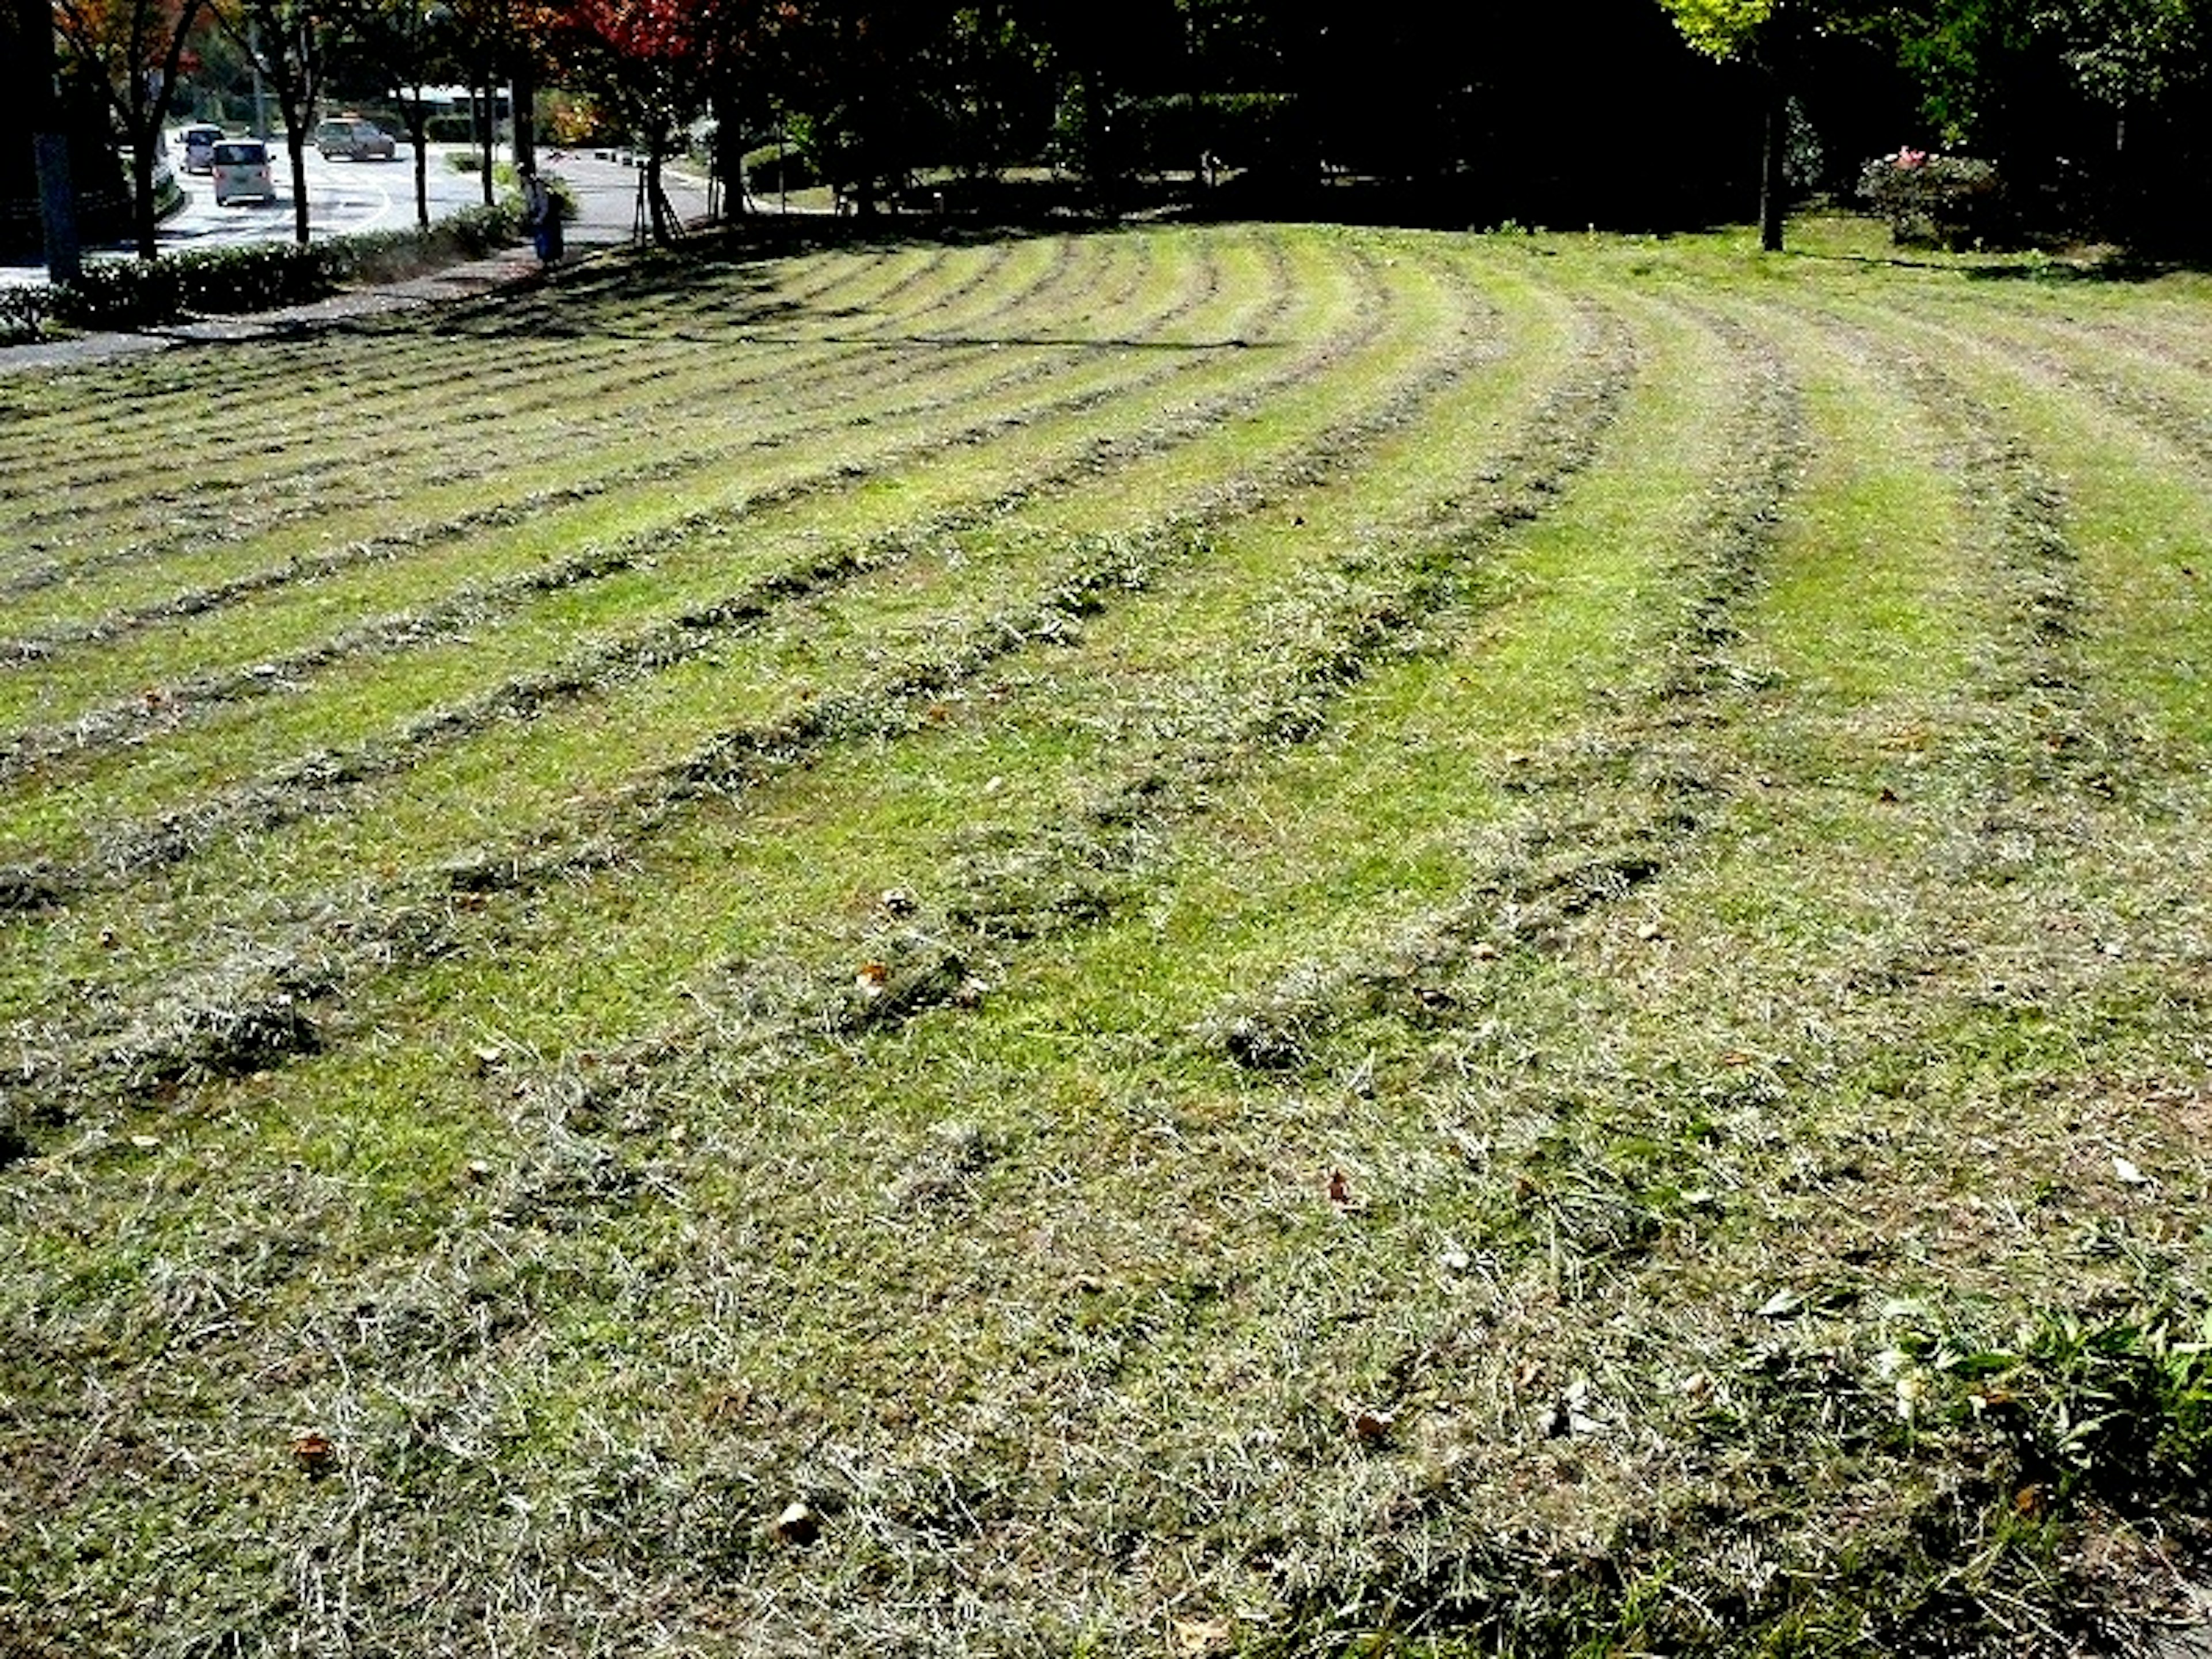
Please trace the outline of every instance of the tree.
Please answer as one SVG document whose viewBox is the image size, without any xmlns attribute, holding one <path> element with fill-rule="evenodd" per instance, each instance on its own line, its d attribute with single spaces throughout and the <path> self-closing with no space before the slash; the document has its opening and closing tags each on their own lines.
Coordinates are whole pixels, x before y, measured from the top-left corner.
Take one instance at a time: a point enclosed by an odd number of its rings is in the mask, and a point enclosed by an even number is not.
<svg viewBox="0 0 2212 1659">
<path fill-rule="evenodd" d="M 937 52 L 920 82 L 920 95 L 931 107 L 927 128 L 943 146 L 938 158 L 974 180 L 1038 154 L 1049 131 L 1056 89 L 1047 46 L 1021 21 L 1010 0 L 986 0 L 985 3 L 961 6 L 953 12 L 936 43 Z"/>
<path fill-rule="evenodd" d="M 805 0 L 786 7 L 777 33 L 785 102 L 794 111 L 801 149 L 863 218 L 874 216 L 883 196 L 908 174 L 936 138 L 928 73 L 947 62 L 946 37 L 956 7 L 948 0 Z"/>
<path fill-rule="evenodd" d="M 202 0 L 55 0 L 52 17 L 73 66 L 102 90 L 130 149 L 134 240 L 140 258 L 156 257 L 157 205 L 155 194 L 155 164 L 191 37 L 202 21 Z"/>
<path fill-rule="evenodd" d="M 1717 61 L 1746 63 L 1758 71 L 1763 81 L 1764 128 L 1759 211 L 1762 249 L 1778 252 L 1784 246 L 1787 190 L 1786 162 L 1789 131 L 1790 78 L 1815 21 L 1796 0 L 1659 0 L 1690 46 Z"/>
<path fill-rule="evenodd" d="M 778 0 L 712 0 L 699 27 L 705 43 L 706 107 L 712 126 L 715 171 L 723 186 L 721 198 L 724 214 L 742 214 L 748 206 L 744 159 L 751 121 L 764 128 L 773 104 L 771 89 L 778 33 L 788 9 Z"/>
<path fill-rule="evenodd" d="M 1127 179 L 1141 160 L 1130 104 L 1138 90 L 1176 91 L 1187 46 L 1187 23 L 1173 0 L 1137 0 L 1115 7 L 1057 3 L 1055 0 L 1023 0 L 1028 25 L 1051 47 L 1063 87 L 1060 130 L 1097 203 L 1109 212 L 1118 208 Z"/>
<path fill-rule="evenodd" d="M 342 65 L 350 75 L 390 91 L 413 149 L 415 198 L 418 227 L 428 228 L 428 87 L 451 77 L 453 61 L 449 13 L 434 0 L 357 0 L 334 13 L 337 30 L 333 45 L 334 66 Z"/>
<path fill-rule="evenodd" d="M 325 26 L 311 0 L 212 0 L 220 27 L 245 53 L 265 87 L 275 94 L 286 131 L 286 148 L 290 167 L 295 242 L 304 246 L 310 240 L 309 204 L 303 155 L 315 122 L 325 64 Z"/>
<path fill-rule="evenodd" d="M 470 88 L 479 161 L 482 200 L 489 207 L 495 202 L 495 173 L 499 82 L 523 52 L 535 50 L 529 32 L 538 24 L 538 9 L 528 0 L 434 0 L 437 21 Z"/>
<path fill-rule="evenodd" d="M 2204 153 L 2203 95 L 2212 46 L 2212 4 L 2206 0 L 1923 0 L 1896 9 L 1888 18 L 1901 58 L 1922 88 L 1928 116 L 1944 143 L 1967 145 L 1993 161 L 2022 195 L 2046 194 L 2039 212 L 2119 230 L 2124 235 L 2160 237 L 2175 232 L 2170 203 L 2203 195 L 2212 159 Z"/>
<path fill-rule="evenodd" d="M 58 92 L 52 0 L 16 0 L 9 15 L 15 55 L 20 62 L 40 203 L 41 239 L 50 281 L 58 284 L 75 281 L 82 270 L 67 130 Z"/>
<path fill-rule="evenodd" d="M 545 11 L 549 46 L 556 64 L 571 83 L 586 88 L 629 130 L 647 158 L 641 182 L 645 224 L 655 241 L 670 240 L 680 229 L 662 185 L 662 170 L 677 134 L 707 107 L 710 61 L 717 32 L 714 8 L 690 0 L 556 0 Z"/>
<path fill-rule="evenodd" d="M 2157 105 L 2201 85 L 2206 76 L 2209 18 L 2203 0 L 2055 0 L 2037 9 L 2038 23 L 2059 41 L 2062 58 L 2085 92 L 2124 115 L 2131 109 Z"/>
</svg>

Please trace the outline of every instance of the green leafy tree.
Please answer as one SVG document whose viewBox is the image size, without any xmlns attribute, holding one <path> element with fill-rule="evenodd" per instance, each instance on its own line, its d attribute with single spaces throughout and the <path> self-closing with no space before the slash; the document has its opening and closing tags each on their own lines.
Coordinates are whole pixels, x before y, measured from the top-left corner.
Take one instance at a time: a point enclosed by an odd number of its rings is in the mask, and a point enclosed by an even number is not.
<svg viewBox="0 0 2212 1659">
<path fill-rule="evenodd" d="M 792 128 L 809 161 L 862 218 L 874 216 L 884 195 L 896 189 L 943 139 L 932 96 L 942 88 L 928 77 L 948 61 L 947 39 L 957 8 L 948 0 L 810 0 L 787 7 L 780 34 L 785 103 L 793 114 Z"/>
<path fill-rule="evenodd" d="M 2039 31 L 2056 40 L 2063 60 L 2085 94 L 2118 112 L 2159 105 L 2201 88 L 2206 79 L 2208 39 L 2212 28 L 2205 0 L 2059 0 L 2038 7 L 2034 20 Z"/>
<path fill-rule="evenodd" d="M 1881 21 L 1923 96 L 1924 113 L 1938 142 L 1993 160 L 2020 202 L 2050 228 L 2115 234 L 2137 240 L 2170 238 L 2178 228 L 2172 203 L 2202 196 L 2208 184 L 2203 112 L 2212 46 L 2212 0 L 1923 0 L 1892 8 Z"/>
<path fill-rule="evenodd" d="M 265 88 L 276 99 L 285 129 L 285 144 L 289 164 L 295 241 L 304 246 L 310 240 L 309 202 L 304 155 L 316 118 L 325 66 L 327 29 L 319 7 L 306 0 L 215 0 L 213 14 L 222 30 L 245 53 Z"/>
<path fill-rule="evenodd" d="M 1747 64 L 1762 76 L 1765 125 L 1759 209 L 1762 247 L 1770 252 L 1781 252 L 1784 240 L 1791 77 L 1802 58 L 1808 36 L 1827 20 L 1796 0 L 1659 0 L 1686 41 L 1695 49 L 1717 61 Z"/>
<path fill-rule="evenodd" d="M 945 160 L 972 179 L 984 177 L 1039 153 L 1048 132 L 1056 91 L 1049 50 L 1007 0 L 991 0 L 987 3 L 963 6 L 953 12 L 938 41 L 921 94 L 933 107 L 930 127 L 942 137 Z"/>
<path fill-rule="evenodd" d="M 530 26 L 536 21 L 536 8 L 527 0 L 436 0 L 436 19 L 470 88 L 475 117 L 481 199 L 488 208 L 496 201 L 497 94 L 501 75 L 510 73 L 523 53 L 536 50 Z"/>
<path fill-rule="evenodd" d="M 428 139 L 430 114 L 429 88 L 451 80 L 456 72 L 449 12 L 433 0 L 356 0 L 334 9 L 333 66 L 345 70 L 349 84 L 371 84 L 390 93 L 413 149 L 415 198 L 418 227 L 428 228 Z"/>
<path fill-rule="evenodd" d="M 150 260 L 157 254 L 156 160 L 192 38 L 203 21 L 202 0 L 55 0 L 52 16 L 72 69 L 102 90 L 130 150 L 134 239 L 139 256 Z"/>
</svg>

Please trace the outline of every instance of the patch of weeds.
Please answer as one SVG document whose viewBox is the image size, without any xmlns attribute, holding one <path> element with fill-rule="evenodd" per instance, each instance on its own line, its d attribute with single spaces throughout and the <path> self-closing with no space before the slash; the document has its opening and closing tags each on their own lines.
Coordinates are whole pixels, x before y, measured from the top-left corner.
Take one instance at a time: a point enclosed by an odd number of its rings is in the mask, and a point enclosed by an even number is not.
<svg viewBox="0 0 2212 1659">
<path fill-rule="evenodd" d="M 2015 1441 L 2030 1510 L 2089 1499 L 2124 1513 L 2154 1515 L 2170 1506 L 2191 1507 L 2200 1500 L 2212 1470 L 2212 1312 L 2197 1306 L 2169 1304 L 2097 1310 L 2042 1310 L 2009 1349 L 1935 1356 L 1932 1365 L 1964 1381 L 1967 1408 L 1998 1425 Z"/>
</svg>

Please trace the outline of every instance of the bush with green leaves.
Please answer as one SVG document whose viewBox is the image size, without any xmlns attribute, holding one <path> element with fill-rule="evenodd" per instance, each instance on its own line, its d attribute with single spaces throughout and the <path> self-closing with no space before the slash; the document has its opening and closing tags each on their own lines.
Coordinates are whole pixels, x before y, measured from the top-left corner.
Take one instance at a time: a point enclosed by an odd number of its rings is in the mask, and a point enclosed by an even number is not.
<svg viewBox="0 0 2212 1659">
<path fill-rule="evenodd" d="M 747 188 L 756 195 L 774 195 L 780 191 L 802 190 L 821 184 L 822 179 L 811 162 L 794 146 L 771 143 L 750 149 L 742 159 Z"/>
<path fill-rule="evenodd" d="M 1959 248 L 1995 245 L 2005 240 L 2010 230 L 2010 214 L 2004 186 L 1995 166 L 1984 160 L 1905 149 L 1869 161 L 1860 173 L 1859 195 L 1869 210 L 1887 221 L 1898 244 Z"/>
<path fill-rule="evenodd" d="M 522 234 L 520 201 L 509 200 L 493 207 L 474 207 L 435 222 L 429 229 L 376 232 L 337 238 L 319 244 L 333 283 L 341 285 L 400 281 L 443 264 L 480 258 L 514 242 Z M 554 198 L 563 204 L 564 216 L 573 216 L 573 204 L 556 186 Z"/>
<path fill-rule="evenodd" d="M 43 331 L 44 321 L 52 307 L 52 290 L 44 285 L 27 285 L 0 289 L 0 343 L 39 339 Z"/>
<path fill-rule="evenodd" d="M 439 265 L 483 257 L 518 240 L 522 234 L 520 200 L 511 196 L 495 206 L 469 209 L 439 222 L 428 229 L 336 238 L 305 246 L 284 242 L 197 250 L 151 260 L 94 260 L 70 284 L 10 291 L 0 313 L 0 337 L 37 337 L 47 317 L 88 328 L 145 328 L 173 322 L 189 315 L 241 314 L 313 301 L 344 285 L 401 280 Z M 574 217 L 574 201 L 561 180 L 547 179 L 565 217 Z"/>
<path fill-rule="evenodd" d="M 73 279 L 53 286 L 53 313 L 66 322 L 82 326 L 145 327 L 174 320 L 183 313 L 176 260 L 128 260 L 88 261 Z"/>
<path fill-rule="evenodd" d="M 54 288 L 52 309 L 59 318 L 82 326 L 144 327 L 173 321 L 187 314 L 238 314 L 311 301 L 328 294 L 335 284 L 325 247 L 286 243 L 198 250 L 154 260 L 115 260 L 88 263 L 76 279 Z"/>
<path fill-rule="evenodd" d="M 204 314 L 238 314 L 308 301 L 325 296 L 335 287 L 327 246 L 289 243 L 263 243 L 187 252 L 174 258 L 179 301 L 185 311 Z"/>
</svg>

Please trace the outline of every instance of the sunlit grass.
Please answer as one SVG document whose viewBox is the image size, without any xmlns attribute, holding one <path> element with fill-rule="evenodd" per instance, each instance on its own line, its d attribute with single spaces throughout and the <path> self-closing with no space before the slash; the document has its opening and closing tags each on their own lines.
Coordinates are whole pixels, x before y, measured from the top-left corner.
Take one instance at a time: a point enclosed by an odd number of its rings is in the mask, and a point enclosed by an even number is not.
<svg viewBox="0 0 2212 1659">
<path fill-rule="evenodd" d="M 2068 1650 L 2184 1613 L 2203 1507 L 2207 968 L 2205 478 L 2200 278 L 2124 283 L 1981 256 L 1907 260 L 1841 219 L 1805 223 L 1779 260 L 1738 231 L 1667 240 L 1181 227 L 609 274 L 451 319 L 246 352 L 217 407 L 276 405 L 300 376 L 354 374 L 421 423 L 388 456 L 393 501 L 452 526 L 483 492 L 667 471 L 129 629 L 11 669 L 0 988 L 12 1045 L 0 1100 L 0 1646 L 26 1652 L 1241 1653 Z M 9 617 L 90 617 L 352 526 L 342 447 L 303 437 L 283 462 L 321 514 L 210 489 L 174 510 L 243 518 L 223 548 L 128 553 L 159 521 L 131 504 L 191 377 L 161 362 L 1 386 L 0 520 L 37 527 Z M 436 459 L 477 444 L 501 362 L 532 366 L 515 429 L 575 446 L 441 480 Z M 107 422 L 107 462 L 72 449 L 77 525 L 21 490 L 33 454 Z M 635 555 L 540 590 L 498 582 L 627 537 Z M 164 702 L 195 676 L 283 658 L 297 674 Z M 480 588 L 420 639 L 363 630 Z M 432 362 L 471 384 L 446 404 L 408 386 Z M 33 568 L 76 560 L 85 580 L 40 598 Z"/>
</svg>

